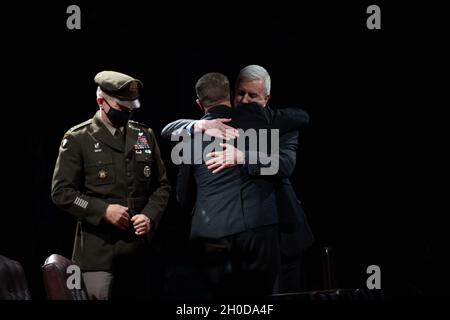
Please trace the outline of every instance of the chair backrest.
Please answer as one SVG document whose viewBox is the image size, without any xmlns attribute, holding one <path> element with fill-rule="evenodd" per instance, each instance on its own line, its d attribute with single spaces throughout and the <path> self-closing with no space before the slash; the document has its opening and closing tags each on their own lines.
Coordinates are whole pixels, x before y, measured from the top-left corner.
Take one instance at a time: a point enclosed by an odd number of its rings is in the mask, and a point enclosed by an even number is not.
<svg viewBox="0 0 450 320">
<path fill-rule="evenodd" d="M 67 272 L 69 267 L 77 264 L 60 255 L 56 254 L 53 254 L 47 258 L 42 268 L 44 284 L 46 290 L 47 296 L 49 300 L 89 300 L 81 274 L 79 274 L 80 278 L 79 280 L 80 288 L 69 288 L 67 281 L 72 274 Z"/>
<path fill-rule="evenodd" d="M 30 300 L 31 298 L 30 292 L 27 283 L 24 271 L 20 263 L 16 261 L 10 259 L 4 256 L 0 255 L 0 300 Z"/>
</svg>

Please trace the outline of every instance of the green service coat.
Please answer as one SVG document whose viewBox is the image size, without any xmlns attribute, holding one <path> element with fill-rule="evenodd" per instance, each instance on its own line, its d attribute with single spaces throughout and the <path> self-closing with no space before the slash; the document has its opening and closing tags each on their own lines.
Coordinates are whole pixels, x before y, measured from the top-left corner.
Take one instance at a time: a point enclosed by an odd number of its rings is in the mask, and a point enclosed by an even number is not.
<svg viewBox="0 0 450 320">
<path fill-rule="evenodd" d="M 52 184 L 52 198 L 55 205 L 76 216 L 79 220 L 72 259 L 85 271 L 111 270 L 114 260 L 131 255 L 142 254 L 145 250 L 149 236 L 135 236 L 130 222 L 130 230 L 124 232 L 106 221 L 102 218 L 109 204 L 118 204 L 129 207 L 135 214 L 142 213 L 152 220 L 155 229 L 166 207 L 169 198 L 170 186 L 154 133 L 151 129 L 137 122 L 129 121 L 126 127 L 126 138 L 114 137 L 96 113 L 93 118 L 72 128 L 64 135 L 55 167 Z"/>
</svg>

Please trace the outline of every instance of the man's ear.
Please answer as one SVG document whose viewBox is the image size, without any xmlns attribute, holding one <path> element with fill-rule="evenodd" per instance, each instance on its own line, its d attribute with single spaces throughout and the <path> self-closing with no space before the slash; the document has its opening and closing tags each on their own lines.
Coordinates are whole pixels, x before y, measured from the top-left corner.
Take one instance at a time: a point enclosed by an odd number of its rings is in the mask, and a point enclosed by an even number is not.
<svg viewBox="0 0 450 320">
<path fill-rule="evenodd" d="M 265 99 L 265 103 L 264 107 L 266 107 L 271 97 L 270 93 L 269 95 L 267 95 Z"/>
<path fill-rule="evenodd" d="M 104 98 L 102 97 L 97 97 L 97 102 L 98 106 L 102 108 L 103 106 L 102 107 L 104 100 Z"/>
<path fill-rule="evenodd" d="M 202 104 L 200 100 L 198 99 L 196 99 L 196 102 L 197 104 L 204 113 L 205 109 Z"/>
</svg>

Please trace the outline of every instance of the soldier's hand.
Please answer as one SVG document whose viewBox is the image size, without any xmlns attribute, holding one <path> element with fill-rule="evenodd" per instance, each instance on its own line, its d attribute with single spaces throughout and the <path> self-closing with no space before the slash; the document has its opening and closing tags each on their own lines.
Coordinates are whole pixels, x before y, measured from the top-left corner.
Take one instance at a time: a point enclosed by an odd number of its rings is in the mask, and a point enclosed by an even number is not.
<svg viewBox="0 0 450 320">
<path fill-rule="evenodd" d="M 117 204 L 110 204 L 107 208 L 104 216 L 105 220 L 122 230 L 126 230 L 128 227 L 130 218 L 128 212 L 127 213 L 128 208 Z"/>
<path fill-rule="evenodd" d="M 198 121 L 194 124 L 194 133 L 199 133 L 204 132 L 204 133 L 217 138 L 228 140 L 237 138 L 239 135 L 238 130 L 225 124 L 227 122 L 231 122 L 231 119 L 223 118 L 217 118 L 219 119 L 207 120 L 203 119 Z"/>
<path fill-rule="evenodd" d="M 131 223 L 132 221 L 135 230 L 135 234 L 138 235 L 143 235 L 148 233 L 151 229 L 151 222 L 149 218 L 143 214 L 136 214 L 138 215 L 134 215 L 131 219 Z"/>
</svg>

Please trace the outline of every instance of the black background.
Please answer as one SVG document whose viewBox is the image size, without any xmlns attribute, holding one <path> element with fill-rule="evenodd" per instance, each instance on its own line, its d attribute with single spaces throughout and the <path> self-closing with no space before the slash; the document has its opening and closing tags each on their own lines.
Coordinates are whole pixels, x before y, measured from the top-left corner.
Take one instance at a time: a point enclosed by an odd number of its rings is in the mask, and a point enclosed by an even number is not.
<svg viewBox="0 0 450 320">
<path fill-rule="evenodd" d="M 427 4 L 365 2 L 251 3 L 247 2 L 145 3 L 139 1 L 93 3 L 79 2 L 43 3 L 16 5 L 4 11 L 3 48 L 4 85 L 3 104 L 3 198 L 1 254 L 22 262 L 35 300 L 45 299 L 39 268 L 47 256 L 54 252 L 70 257 L 75 220 L 53 207 L 50 197 L 51 178 L 60 142 L 65 131 L 92 116 L 96 110 L 94 75 L 101 70 L 116 70 L 143 80 L 142 107 L 134 118 L 149 125 L 156 133 L 173 185 L 176 171 L 170 160 L 171 144 L 160 139 L 159 132 L 165 124 L 179 118 L 199 118 L 201 114 L 195 103 L 194 83 L 204 72 L 221 71 L 233 80 L 241 68 L 249 64 L 261 64 L 272 76 L 272 106 L 302 106 L 311 116 L 310 126 L 302 133 L 295 172 L 291 180 L 303 205 L 318 242 L 306 253 L 309 289 L 321 289 L 321 247 L 331 245 L 335 252 L 339 288 L 365 287 L 367 265 L 375 264 L 381 267 L 383 288 L 390 297 L 440 297 L 444 293 L 446 242 L 445 211 L 437 206 L 437 201 L 443 193 L 431 179 L 441 177 L 437 166 L 440 162 L 438 136 L 444 133 L 443 118 L 438 115 L 444 107 L 438 96 L 449 90 L 440 79 L 445 76 L 444 21 L 439 17 L 443 10 L 437 5 Z M 189 219 L 179 211 L 173 196 L 160 228 L 160 242 L 166 261 L 177 262 L 182 255 L 188 233 Z M 382 14 L 382 30 L 366 29 L 366 7 L 371 4 L 379 4 Z M 81 30 L 68 30 L 66 9 L 71 3 L 81 6 Z"/>
</svg>

